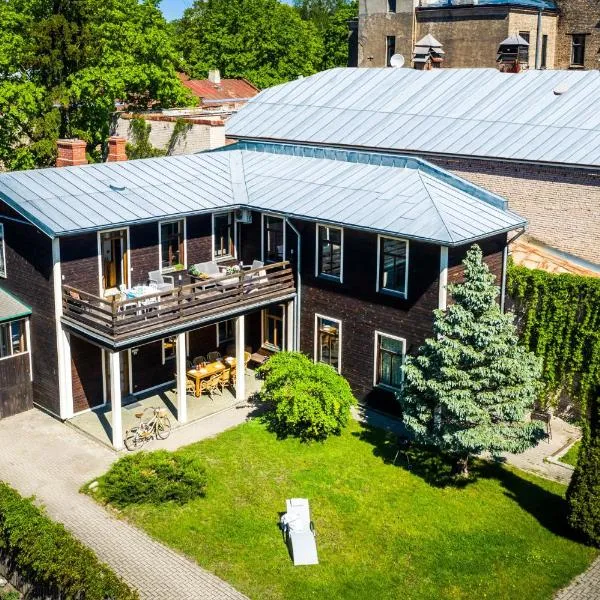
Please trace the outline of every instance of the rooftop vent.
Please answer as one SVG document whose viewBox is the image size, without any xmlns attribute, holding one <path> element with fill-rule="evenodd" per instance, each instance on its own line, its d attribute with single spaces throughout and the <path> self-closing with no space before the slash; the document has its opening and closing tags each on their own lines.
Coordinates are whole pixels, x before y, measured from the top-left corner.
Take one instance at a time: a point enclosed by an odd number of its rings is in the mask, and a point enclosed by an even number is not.
<svg viewBox="0 0 600 600">
<path fill-rule="evenodd" d="M 529 44 L 524 38 L 517 34 L 507 38 L 499 44 L 497 59 L 498 67 L 501 72 L 514 73 L 518 73 L 523 69 L 527 69 L 529 64 Z"/>
<path fill-rule="evenodd" d="M 553 93 L 558 96 L 561 95 L 565 94 L 569 89 L 568 83 L 566 82 L 561 82 L 554 88 Z"/>
<path fill-rule="evenodd" d="M 109 186 L 111 190 L 116 191 L 124 191 L 127 189 L 125 185 L 124 184 L 110 183 Z"/>
<path fill-rule="evenodd" d="M 416 42 L 413 52 L 413 64 L 415 69 L 424 70 L 430 70 L 434 68 L 439 68 L 444 59 L 444 52 L 442 48 L 442 44 L 430 34 L 428 34 Z"/>
</svg>

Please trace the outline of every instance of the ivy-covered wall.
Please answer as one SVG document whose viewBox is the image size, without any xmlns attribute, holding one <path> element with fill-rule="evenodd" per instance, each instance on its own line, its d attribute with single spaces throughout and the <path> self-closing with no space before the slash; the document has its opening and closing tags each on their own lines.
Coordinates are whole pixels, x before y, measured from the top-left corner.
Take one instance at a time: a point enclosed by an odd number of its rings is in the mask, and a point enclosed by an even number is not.
<svg viewBox="0 0 600 600">
<path fill-rule="evenodd" d="M 511 264 L 508 271 L 507 293 L 512 300 L 523 344 L 543 359 L 543 389 L 541 399 L 542 403 L 555 405 L 561 395 L 568 395 L 576 411 L 584 412 L 591 398 L 597 398 L 600 393 L 600 279 L 568 274 L 552 274 Z"/>
</svg>

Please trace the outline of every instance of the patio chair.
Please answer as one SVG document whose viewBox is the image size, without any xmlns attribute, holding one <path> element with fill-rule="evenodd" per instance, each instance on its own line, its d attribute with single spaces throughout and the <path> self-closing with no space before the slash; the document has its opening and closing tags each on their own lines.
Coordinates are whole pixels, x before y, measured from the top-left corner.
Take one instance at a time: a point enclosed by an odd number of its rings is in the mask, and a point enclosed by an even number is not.
<svg viewBox="0 0 600 600">
<path fill-rule="evenodd" d="M 212 400 L 213 393 L 217 392 L 221 393 L 220 386 L 220 373 L 213 375 L 209 378 L 201 380 L 200 385 L 200 390 L 201 394 L 206 392 Z"/>
<path fill-rule="evenodd" d="M 221 353 L 217 351 L 212 351 L 214 352 L 209 352 L 207 355 L 208 362 L 213 362 L 217 361 L 222 358 L 221 357 Z"/>
<path fill-rule="evenodd" d="M 209 262 L 199 263 L 195 264 L 194 266 L 197 272 L 204 273 L 213 277 L 221 275 L 219 268 L 216 262 L 212 261 L 207 261 Z"/>
<path fill-rule="evenodd" d="M 187 380 L 186 378 L 186 393 L 195 396 L 196 392 L 196 385 L 194 381 L 188 378 Z"/>
<path fill-rule="evenodd" d="M 286 500 L 286 513 L 280 518 L 280 526 L 287 544 L 295 566 L 318 564 L 318 558 L 315 537 L 314 525 L 310 518 L 310 514 L 309 503 L 307 499 L 294 498 Z"/>
<path fill-rule="evenodd" d="M 207 362 L 205 357 L 201 355 L 200 355 L 198 356 L 197 356 L 192 360 L 193 368 L 194 368 L 198 365 Z"/>
<path fill-rule="evenodd" d="M 174 283 L 174 276 L 163 275 L 159 270 L 148 272 L 148 284 L 151 286 L 156 285 L 157 291 L 164 291 L 173 290 L 175 286 Z"/>
<path fill-rule="evenodd" d="M 218 384 L 221 392 L 227 387 L 231 386 L 231 369 L 225 369 L 225 370 L 221 372 Z"/>
<path fill-rule="evenodd" d="M 186 359 L 186 366 L 187 370 L 190 370 L 194 368 L 194 365 L 192 361 L 188 359 L 187 361 Z"/>
<path fill-rule="evenodd" d="M 230 371 L 230 382 L 232 386 L 235 386 L 236 385 L 237 373 L 237 369 L 234 367 L 232 367 Z"/>
</svg>

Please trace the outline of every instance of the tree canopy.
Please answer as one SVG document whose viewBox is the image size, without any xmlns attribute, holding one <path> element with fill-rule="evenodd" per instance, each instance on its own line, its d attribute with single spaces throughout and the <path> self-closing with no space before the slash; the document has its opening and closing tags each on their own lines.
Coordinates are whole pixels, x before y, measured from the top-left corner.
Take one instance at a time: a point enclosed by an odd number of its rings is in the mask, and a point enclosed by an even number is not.
<svg viewBox="0 0 600 600">
<path fill-rule="evenodd" d="M 134 107 L 187 105 L 194 101 L 178 79 L 176 69 L 179 59 L 173 44 L 169 28 L 158 6 L 160 0 L 4 0 L 0 5 L 0 115 L 0 160 L 8 169 L 29 168 L 54 164 L 56 138 L 79 137 L 85 140 L 93 157 L 98 158 L 97 147 L 107 140 L 116 100 Z"/>
<path fill-rule="evenodd" d="M 499 291 L 494 284 L 494 276 L 483 261 L 481 249 L 475 245 L 468 251 L 465 261 L 465 279 L 463 283 L 448 286 L 453 301 L 445 311 L 435 310 L 434 337 L 427 339 L 417 355 L 407 357 L 405 367 L 405 381 L 401 400 L 406 424 L 419 442 L 435 446 L 456 458 L 458 471 L 467 474 L 469 456 L 486 451 L 496 455 L 502 452 L 521 452 L 536 443 L 544 433 L 539 423 L 524 420 L 535 401 L 541 369 L 541 361 L 519 343 L 512 313 L 503 313 L 496 301 Z"/>
</svg>

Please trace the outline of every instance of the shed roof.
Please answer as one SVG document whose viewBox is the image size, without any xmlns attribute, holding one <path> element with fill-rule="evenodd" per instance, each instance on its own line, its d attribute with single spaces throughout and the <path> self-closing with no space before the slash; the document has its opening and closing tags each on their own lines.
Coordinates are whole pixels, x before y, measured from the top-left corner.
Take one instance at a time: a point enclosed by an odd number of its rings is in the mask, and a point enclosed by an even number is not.
<svg viewBox="0 0 600 600">
<path fill-rule="evenodd" d="M 20 318 L 30 315 L 32 311 L 30 307 L 23 303 L 10 293 L 0 288 L 0 322 L 3 322 Z"/>
<path fill-rule="evenodd" d="M 600 71 L 529 70 L 516 74 L 501 73 L 495 69 L 436 69 L 428 71 L 384 68 L 338 68 L 267 89 L 252 100 L 226 124 L 227 136 L 246 139 L 287 140 L 292 142 L 368 148 L 388 151 L 458 155 L 583 166 L 600 166 L 600 114 L 596 101 L 600 94 Z M 564 87 L 565 93 L 554 93 Z"/>
<path fill-rule="evenodd" d="M 504 199 L 422 160 L 385 154 L 316 148 L 309 146 L 247 142 L 200 154 L 0 174 L 0 198 L 51 237 L 222 209 L 245 207 L 449 245 L 458 245 L 524 226 L 527 221 L 508 210 Z"/>
</svg>

